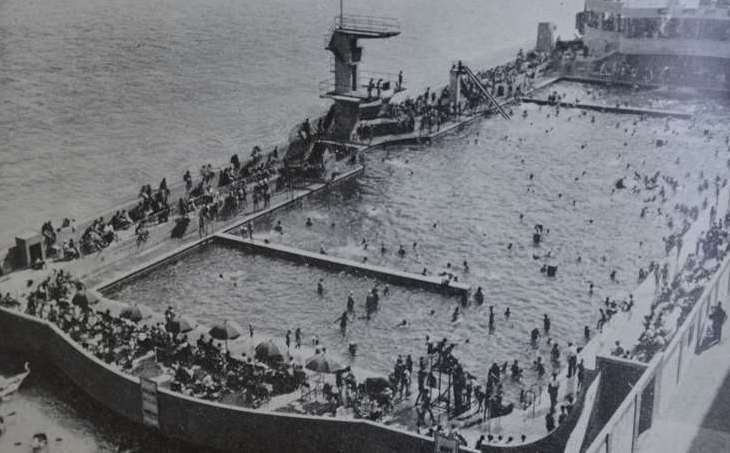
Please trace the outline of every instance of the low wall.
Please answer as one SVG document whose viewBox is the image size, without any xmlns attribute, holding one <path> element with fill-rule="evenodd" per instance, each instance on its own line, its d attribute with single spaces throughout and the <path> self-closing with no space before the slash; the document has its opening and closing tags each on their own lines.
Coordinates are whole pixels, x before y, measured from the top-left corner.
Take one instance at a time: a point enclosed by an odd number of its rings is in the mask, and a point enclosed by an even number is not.
<svg viewBox="0 0 730 453">
<path fill-rule="evenodd" d="M 654 356 L 641 376 L 634 384 L 592 442 L 584 451 L 588 453 L 619 452 L 632 453 L 636 451 L 639 436 L 651 427 L 653 423 L 666 409 L 682 381 L 683 371 L 692 365 L 702 338 L 702 333 L 712 307 L 726 298 L 730 289 L 730 257 L 726 257 L 720 268 L 706 285 L 702 294 L 689 314 L 677 330 L 664 351 Z"/>
<path fill-rule="evenodd" d="M 585 398 L 587 391 L 592 385 L 598 374 L 587 369 L 583 388 L 577 396 L 575 405 L 573 409 L 562 423 L 548 435 L 533 442 L 525 444 L 512 446 L 488 446 L 482 447 L 482 453 L 537 453 L 562 452 L 566 451 L 566 446 L 581 417 L 582 412 L 585 406 Z"/>
<path fill-rule="evenodd" d="M 0 332 L 2 332 L 2 341 L 0 348 L 23 354 L 30 351 L 32 356 L 38 356 L 61 369 L 77 386 L 94 399 L 115 413 L 132 421 L 142 423 L 141 397 L 139 379 L 122 373 L 109 366 L 84 350 L 53 324 L 19 313 L 0 308 Z"/>
<path fill-rule="evenodd" d="M 373 422 L 256 411 L 195 399 L 160 388 L 158 392 L 159 430 L 162 435 L 195 444 L 224 450 L 275 453 L 290 451 L 318 453 L 396 453 L 401 452 L 432 453 L 434 448 L 432 439 L 409 432 L 393 429 Z M 116 370 L 85 351 L 54 325 L 16 311 L 0 308 L 0 331 L 2 335 L 1 350 L 35 356 L 51 363 L 59 369 L 76 385 L 96 401 L 117 414 L 136 423 L 142 423 L 142 393 L 139 379 Z M 461 448 L 464 453 L 475 450 Z"/>
<path fill-rule="evenodd" d="M 250 253 L 266 255 L 304 264 L 312 264 L 327 269 L 338 271 L 345 271 L 357 275 L 364 275 L 376 278 L 395 284 L 424 288 L 443 293 L 466 296 L 468 292 L 468 286 L 457 283 L 446 285 L 442 284 L 441 279 L 437 277 L 430 277 L 389 269 L 384 267 L 359 263 L 345 259 L 294 248 L 278 244 L 268 244 L 263 242 L 250 240 L 229 234 L 220 234 L 216 236 L 221 242 L 244 250 Z"/>
<path fill-rule="evenodd" d="M 693 116 L 690 113 L 674 111 L 639 108 L 608 106 L 604 105 L 580 103 L 558 102 L 557 103 L 542 99 L 530 98 L 523 98 L 522 101 L 524 102 L 542 105 L 558 105 L 564 108 L 574 108 L 597 111 L 604 113 L 629 114 L 650 116 L 657 117 L 670 117 L 684 119 L 689 119 Z"/>
<path fill-rule="evenodd" d="M 229 451 L 245 451 L 267 453 L 294 451 L 306 453 L 432 453 L 434 448 L 433 439 L 373 422 L 361 420 L 349 420 L 251 410 L 192 398 L 160 388 L 157 393 L 159 432 L 164 436 L 203 446 Z M 39 358 L 49 362 L 60 370 L 78 387 L 99 403 L 113 412 L 133 422 L 142 424 L 142 391 L 138 378 L 121 372 L 107 365 L 84 350 L 57 327 L 45 321 L 11 310 L 0 308 L 0 330 L 3 334 L 0 349 Z M 562 451 L 583 410 L 583 394 L 567 420 L 548 436 L 533 443 L 515 447 L 497 446 L 483 448 L 483 452 L 533 453 Z M 476 450 L 462 447 L 459 451 L 476 453 Z M 586 388 L 590 385 L 592 374 L 588 378 Z"/>
</svg>

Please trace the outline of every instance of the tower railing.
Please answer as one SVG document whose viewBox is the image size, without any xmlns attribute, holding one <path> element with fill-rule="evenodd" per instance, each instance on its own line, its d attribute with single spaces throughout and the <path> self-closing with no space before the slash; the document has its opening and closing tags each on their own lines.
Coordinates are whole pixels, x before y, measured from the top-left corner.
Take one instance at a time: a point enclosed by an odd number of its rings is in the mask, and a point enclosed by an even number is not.
<svg viewBox="0 0 730 453">
<path fill-rule="evenodd" d="M 357 31 L 382 34 L 396 34 L 400 33 L 400 22 L 394 18 L 359 15 L 337 15 L 334 20 L 334 28 L 336 29 Z"/>
<path fill-rule="evenodd" d="M 372 90 L 372 94 L 375 94 L 377 89 L 376 86 L 379 80 L 381 83 L 381 90 L 399 92 L 405 90 L 405 77 L 400 85 L 398 84 L 399 74 L 397 73 L 362 71 L 359 74 L 359 85 L 355 91 L 348 88 L 343 90 L 348 94 L 360 97 L 366 97 L 367 89 L 370 80 L 372 79 L 374 84 Z M 335 80 L 334 74 L 332 76 L 320 81 L 318 85 L 318 91 L 320 96 L 325 96 L 336 91 Z"/>
</svg>

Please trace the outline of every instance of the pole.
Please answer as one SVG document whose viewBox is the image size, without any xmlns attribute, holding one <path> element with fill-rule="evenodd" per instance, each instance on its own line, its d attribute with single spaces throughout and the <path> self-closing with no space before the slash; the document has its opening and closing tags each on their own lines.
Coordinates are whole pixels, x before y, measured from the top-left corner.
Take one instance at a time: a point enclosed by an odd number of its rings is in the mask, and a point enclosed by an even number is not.
<svg viewBox="0 0 730 453">
<path fill-rule="evenodd" d="M 344 27 L 343 26 L 343 17 L 344 19 L 343 10 L 343 0 L 340 0 L 339 4 L 340 8 L 340 28 Z"/>
</svg>

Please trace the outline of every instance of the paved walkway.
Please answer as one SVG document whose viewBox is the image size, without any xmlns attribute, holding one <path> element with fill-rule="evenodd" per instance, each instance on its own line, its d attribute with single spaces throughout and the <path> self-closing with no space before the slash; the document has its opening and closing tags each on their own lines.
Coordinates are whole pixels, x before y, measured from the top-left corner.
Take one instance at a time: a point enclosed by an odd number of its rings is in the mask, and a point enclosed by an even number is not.
<svg viewBox="0 0 730 453">
<path fill-rule="evenodd" d="M 726 326 L 725 339 L 721 344 L 714 346 L 694 359 L 693 366 L 686 370 L 681 384 L 666 411 L 654 422 L 654 426 L 639 439 L 638 450 L 643 453 L 722 452 L 730 452 L 730 342 Z"/>
</svg>

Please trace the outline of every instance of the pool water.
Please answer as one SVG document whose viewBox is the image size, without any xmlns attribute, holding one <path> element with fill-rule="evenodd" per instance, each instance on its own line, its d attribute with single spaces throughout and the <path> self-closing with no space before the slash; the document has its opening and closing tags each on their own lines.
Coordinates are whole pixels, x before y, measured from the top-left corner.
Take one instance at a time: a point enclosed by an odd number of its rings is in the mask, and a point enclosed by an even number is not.
<svg viewBox="0 0 730 453">
<path fill-rule="evenodd" d="M 353 291 L 362 313 L 365 294 L 376 282 L 261 257 L 252 257 L 217 245 L 122 288 L 110 296 L 160 307 L 179 304 L 180 310 L 205 321 L 231 317 L 277 336 L 301 326 L 307 339 L 316 334 L 328 348 L 346 357 L 349 342 L 359 343 L 357 366 L 386 374 L 399 354 L 423 355 L 425 335 L 458 341 L 457 354 L 468 371 L 482 378 L 491 362 L 518 359 L 523 365 L 536 357 L 529 345 L 529 330 L 542 326 L 543 313 L 552 317 L 551 336 L 565 346 L 570 341 L 581 343 L 584 325 L 595 326 L 599 305 L 605 297 L 625 297 L 636 285 L 639 268 L 666 257 L 662 238 L 681 226 L 681 216 L 672 209 L 676 202 L 694 206 L 714 196 L 714 190 L 697 190 L 702 180 L 724 175 L 729 157 L 720 116 L 700 118 L 702 128 L 681 120 L 647 119 L 640 122 L 638 116 L 591 113 L 562 109 L 558 116 L 553 109 L 525 104 L 516 109 L 513 121 L 491 120 L 480 122 L 427 147 L 415 146 L 368 152 L 365 172 L 358 180 L 256 221 L 254 237 L 353 259 L 419 273 L 426 267 L 432 275 L 445 270 L 449 262 L 460 281 L 485 288 L 486 304 L 469 307 L 457 323 L 450 322 L 457 300 L 421 291 L 394 287 L 373 321 L 356 320 L 343 339 L 335 321 L 344 309 L 348 291 Z M 680 180 L 676 193 L 666 186 L 669 201 L 661 203 L 657 188 L 649 191 L 633 173 L 651 176 L 657 172 Z M 535 223 L 549 230 L 538 247 L 531 242 Z M 316 295 L 316 281 L 323 277 L 328 291 L 322 299 Z M 545 263 L 559 267 L 554 279 L 539 271 Z M 489 306 L 494 305 L 497 319 L 493 333 L 488 329 Z M 614 190 L 616 180 L 624 178 L 627 189 Z M 528 385 L 537 378 L 529 370 L 524 384 Z M 408 319 L 409 328 L 395 328 L 402 319 Z M 401 244 L 407 252 L 404 258 L 395 253 Z M 502 314 L 508 306 L 512 314 L 508 322 Z M 284 234 L 272 229 L 280 220 Z M 590 282 L 595 284 L 595 294 L 587 293 Z M 617 281 L 610 280 L 611 271 L 616 271 Z M 657 138 L 667 142 L 658 148 Z M 675 227 L 668 229 L 669 215 Z"/>
</svg>

